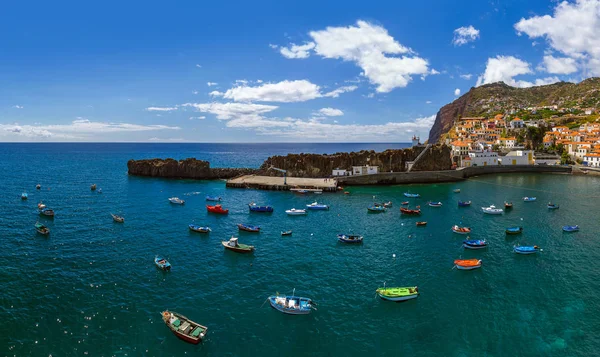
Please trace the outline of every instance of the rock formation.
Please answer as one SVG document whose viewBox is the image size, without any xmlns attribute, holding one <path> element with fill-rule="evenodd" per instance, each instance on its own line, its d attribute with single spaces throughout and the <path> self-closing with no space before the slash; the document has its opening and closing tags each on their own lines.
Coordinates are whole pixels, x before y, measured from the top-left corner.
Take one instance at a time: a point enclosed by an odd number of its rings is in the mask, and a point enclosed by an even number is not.
<svg viewBox="0 0 600 357">
<path fill-rule="evenodd" d="M 128 173 L 131 175 L 170 178 L 205 179 L 227 179 L 243 175 L 256 173 L 256 170 L 247 168 L 210 168 L 210 162 L 199 160 L 192 158 L 178 161 L 170 158 L 166 159 L 129 160 L 127 164 L 128 168 Z"/>
</svg>

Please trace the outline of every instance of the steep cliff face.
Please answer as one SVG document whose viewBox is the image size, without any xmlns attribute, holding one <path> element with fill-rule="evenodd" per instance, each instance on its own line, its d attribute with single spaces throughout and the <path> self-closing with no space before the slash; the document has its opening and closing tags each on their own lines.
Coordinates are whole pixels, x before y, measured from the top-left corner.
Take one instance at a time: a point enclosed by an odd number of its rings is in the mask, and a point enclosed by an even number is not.
<svg viewBox="0 0 600 357">
<path fill-rule="evenodd" d="M 216 168 L 210 169 L 210 162 L 190 158 L 178 161 L 170 158 L 166 159 L 129 160 L 127 164 L 128 168 L 128 173 L 131 175 L 155 177 L 172 178 L 207 179 L 227 179 L 242 175 L 255 173 L 257 170 L 242 168 Z"/>
<path fill-rule="evenodd" d="M 470 91 L 453 102 L 442 107 L 438 112 L 435 120 L 429 134 L 428 142 L 433 144 L 438 142 L 439 138 L 453 127 L 454 121 L 463 115 L 468 104 L 471 91 Z"/>
</svg>

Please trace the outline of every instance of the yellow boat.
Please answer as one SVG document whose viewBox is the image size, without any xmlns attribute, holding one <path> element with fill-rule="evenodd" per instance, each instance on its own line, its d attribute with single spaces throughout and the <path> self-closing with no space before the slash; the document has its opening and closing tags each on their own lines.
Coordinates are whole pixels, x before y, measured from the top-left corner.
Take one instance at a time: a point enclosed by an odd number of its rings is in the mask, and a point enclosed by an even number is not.
<svg viewBox="0 0 600 357">
<path fill-rule="evenodd" d="M 376 289 L 376 292 L 379 297 L 385 300 L 394 301 L 404 301 L 412 299 L 417 298 L 419 294 L 418 288 L 417 286 L 411 287 L 385 287 Z"/>
</svg>

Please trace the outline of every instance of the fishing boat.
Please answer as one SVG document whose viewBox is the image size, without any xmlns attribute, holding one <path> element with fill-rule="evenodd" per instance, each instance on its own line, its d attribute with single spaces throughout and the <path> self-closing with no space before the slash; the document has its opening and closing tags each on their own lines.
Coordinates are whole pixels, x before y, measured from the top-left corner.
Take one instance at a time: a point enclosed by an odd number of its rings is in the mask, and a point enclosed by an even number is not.
<svg viewBox="0 0 600 357">
<path fill-rule="evenodd" d="M 24 191 L 21 195 L 21 199 L 23 200 L 27 200 L 28 198 L 28 194 L 25 192 Z"/>
<path fill-rule="evenodd" d="M 315 191 L 314 189 L 313 194 L 318 195 L 324 194 L 323 193 L 323 191 L 318 189 L 316 190 Z"/>
<path fill-rule="evenodd" d="M 534 245 L 535 246 L 515 246 L 513 247 L 513 251 L 518 254 L 526 254 L 524 255 L 530 254 L 534 254 L 541 250 L 538 246 Z"/>
<path fill-rule="evenodd" d="M 281 236 L 288 236 L 292 235 L 292 230 L 287 230 L 289 231 L 283 231 L 281 232 Z"/>
<path fill-rule="evenodd" d="M 273 207 L 266 205 L 268 206 L 260 206 L 253 202 L 248 205 L 250 211 L 253 212 L 268 213 L 272 213 L 273 211 Z"/>
<path fill-rule="evenodd" d="M 459 193 L 462 191 L 459 189 L 454 189 L 453 192 L 455 193 Z"/>
<path fill-rule="evenodd" d="M 310 298 L 300 297 L 294 296 L 295 290 L 291 296 L 284 296 L 277 294 L 268 298 L 270 305 L 275 309 L 281 312 L 286 314 L 297 315 L 304 315 L 309 314 L 312 310 L 312 305 L 314 304 Z"/>
<path fill-rule="evenodd" d="M 487 243 L 485 240 L 466 240 L 464 241 L 463 242 L 463 247 L 466 249 L 481 249 L 486 248 L 488 244 Z"/>
<path fill-rule="evenodd" d="M 220 197 L 214 196 L 206 196 L 206 201 L 215 201 L 219 202 L 223 199 L 219 196 Z"/>
<path fill-rule="evenodd" d="M 350 195 L 350 192 L 348 191 L 344 191 L 345 196 L 346 195 Z"/>
<path fill-rule="evenodd" d="M 312 210 L 328 210 L 329 208 L 329 206 L 325 204 L 318 204 L 317 201 L 313 202 L 313 203 L 306 205 L 306 208 Z"/>
<path fill-rule="evenodd" d="M 384 202 L 383 205 L 384 207 L 389 208 L 393 206 L 391 205 L 393 205 L 391 201 L 386 201 L 388 202 Z"/>
<path fill-rule="evenodd" d="M 493 215 L 501 215 L 503 212 L 503 210 L 495 207 L 494 205 L 490 205 L 489 207 L 483 207 L 481 208 L 483 212 L 483 213 Z"/>
<path fill-rule="evenodd" d="M 252 246 L 238 243 L 238 238 L 232 236 L 229 240 L 230 241 L 222 241 L 222 245 L 227 249 L 235 252 L 242 253 L 250 253 L 254 251 L 256 247 Z"/>
<path fill-rule="evenodd" d="M 409 202 L 407 201 L 403 201 L 405 202 L 401 202 L 401 205 L 409 205 Z"/>
<path fill-rule="evenodd" d="M 228 214 L 229 212 L 229 210 L 227 209 L 223 209 L 221 205 L 219 204 L 213 206 L 207 205 L 206 204 L 207 211 L 211 213 L 222 214 Z"/>
<path fill-rule="evenodd" d="M 431 207 L 442 207 L 442 203 L 440 202 L 428 202 L 428 205 Z"/>
<path fill-rule="evenodd" d="M 294 191 L 297 193 L 300 194 L 308 194 L 309 192 L 308 190 L 304 189 L 299 189 Z"/>
<path fill-rule="evenodd" d="M 91 191 L 95 191 L 97 187 L 96 184 L 92 184 L 90 187 Z"/>
<path fill-rule="evenodd" d="M 35 224 L 35 228 L 38 233 L 44 235 L 48 235 L 50 232 L 50 230 L 44 225 L 38 222 Z"/>
<path fill-rule="evenodd" d="M 531 202 L 536 201 L 536 197 L 523 197 L 523 201 L 526 202 Z"/>
<path fill-rule="evenodd" d="M 36 189 L 39 189 L 37 190 L 41 189 L 41 185 L 39 184 L 37 184 L 36 187 Z"/>
<path fill-rule="evenodd" d="M 43 210 L 42 209 L 46 208 L 46 205 L 41 202 L 37 204 L 37 206 L 39 210 Z"/>
<path fill-rule="evenodd" d="M 455 225 L 451 228 L 453 232 L 458 234 L 465 235 L 471 233 L 471 228 L 467 227 L 461 227 L 457 225 Z"/>
<path fill-rule="evenodd" d="M 362 243 L 363 239 L 363 236 L 361 235 L 355 235 L 347 234 L 349 235 L 343 234 L 338 234 L 337 237 L 340 242 L 347 243 Z"/>
<path fill-rule="evenodd" d="M 465 207 L 470 206 L 472 202 L 470 201 L 458 201 L 458 206 L 461 207 Z"/>
<path fill-rule="evenodd" d="M 161 257 L 162 256 L 156 256 L 154 261 L 157 268 L 158 268 L 164 271 L 170 271 L 171 267 L 171 265 L 166 259 Z"/>
<path fill-rule="evenodd" d="M 44 208 L 38 211 L 42 215 L 49 217 L 54 217 L 55 214 L 53 210 L 48 208 Z"/>
<path fill-rule="evenodd" d="M 260 227 L 258 226 L 246 225 L 241 223 L 237 225 L 239 230 L 249 232 L 253 232 L 257 233 L 260 232 Z"/>
<path fill-rule="evenodd" d="M 547 208 L 552 210 L 560 208 L 559 207 L 559 205 L 550 203 L 548 203 Z"/>
<path fill-rule="evenodd" d="M 579 231 L 579 226 L 577 225 L 567 225 L 562 227 L 562 230 L 566 232 L 575 232 Z"/>
<path fill-rule="evenodd" d="M 505 209 L 512 209 L 513 207 L 513 203 L 511 202 L 504 202 L 504 205 Z"/>
<path fill-rule="evenodd" d="M 170 203 L 174 204 L 181 205 L 185 204 L 185 201 L 177 197 L 172 197 L 168 199 Z"/>
<path fill-rule="evenodd" d="M 179 338 L 189 343 L 198 344 L 205 336 L 208 329 L 207 327 L 194 322 L 183 315 L 174 312 L 164 311 L 162 314 L 162 319 L 170 330 Z"/>
<path fill-rule="evenodd" d="M 410 209 L 402 207 L 400 209 L 401 214 L 406 215 L 421 215 L 421 211 L 420 208 L 414 209 Z"/>
<path fill-rule="evenodd" d="M 418 221 L 417 223 L 416 221 L 416 226 L 426 226 L 427 224 L 427 222 L 425 221 Z"/>
<path fill-rule="evenodd" d="M 99 188 L 97 192 L 100 193 L 102 193 L 102 188 Z"/>
<path fill-rule="evenodd" d="M 380 205 L 373 205 L 368 207 L 367 208 L 368 212 L 377 213 L 385 212 L 386 210 L 386 208 L 384 206 Z"/>
<path fill-rule="evenodd" d="M 124 223 L 124 217 L 116 215 L 111 213 L 111 215 L 114 221 L 118 223 Z"/>
<path fill-rule="evenodd" d="M 289 210 L 287 210 L 285 211 L 287 215 L 306 215 L 306 210 L 304 209 L 297 209 L 293 208 Z"/>
<path fill-rule="evenodd" d="M 211 232 L 211 228 L 207 226 L 202 226 L 193 224 L 189 224 L 188 228 L 192 231 L 200 233 L 207 233 Z"/>
<path fill-rule="evenodd" d="M 453 261 L 456 269 L 463 270 L 472 270 L 478 268 L 480 268 L 482 264 L 482 261 L 478 259 L 458 259 Z"/>
<path fill-rule="evenodd" d="M 420 194 L 415 194 L 407 192 L 405 192 L 404 195 L 405 197 L 412 198 L 419 198 L 420 196 Z"/>
<path fill-rule="evenodd" d="M 508 227 L 510 228 L 506 228 L 505 233 L 509 235 L 512 235 L 521 234 L 523 230 L 523 227 Z"/>
<path fill-rule="evenodd" d="M 378 288 L 376 291 L 377 294 L 381 299 L 398 302 L 417 298 L 419 295 L 418 288 L 417 286 L 411 287 L 385 287 L 385 283 L 383 288 Z"/>
</svg>

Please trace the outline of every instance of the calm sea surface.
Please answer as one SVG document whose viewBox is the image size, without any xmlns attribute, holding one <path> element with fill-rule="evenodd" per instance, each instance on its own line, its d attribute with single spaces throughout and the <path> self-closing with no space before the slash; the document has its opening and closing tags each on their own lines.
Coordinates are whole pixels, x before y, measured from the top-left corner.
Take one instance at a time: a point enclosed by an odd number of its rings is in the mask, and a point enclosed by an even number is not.
<svg viewBox="0 0 600 357">
<path fill-rule="evenodd" d="M 214 167 L 258 167 L 267 156 L 292 152 L 326 153 L 367 149 L 381 150 L 405 144 L 169 144 L 0 144 L 2 175 L 0 179 L 0 317 L 0 355 L 33 356 L 341 356 L 594 356 L 600 348 L 600 236 L 600 178 L 556 175 L 508 175 L 486 176 L 455 184 L 349 188 L 350 195 L 299 196 L 292 193 L 226 189 L 223 181 L 162 180 L 127 176 L 126 160 L 157 157 L 208 159 Z M 195 346 L 178 340 L 162 322 L 160 312 L 166 309 L 177 311 L 210 328 L 205 343 Z M 318 310 L 307 316 L 288 316 L 271 309 L 265 299 L 276 292 L 289 293 L 295 288 L 296 294 L 316 300 Z M 389 286 L 419 286 L 420 298 L 402 304 L 375 299 L 375 289 L 385 283 Z M 473 228 L 472 238 L 487 239 L 491 246 L 487 250 L 465 251 L 460 246 L 464 237 L 451 233 L 450 226 L 461 223 Z M 423 206 L 422 218 L 401 217 L 398 210 L 406 189 L 423 195 L 413 203 Z M 233 235 L 257 248 L 253 256 L 225 252 L 220 243 Z M 287 217 L 283 210 L 302 207 L 316 199 L 331 206 L 329 211 L 310 212 L 306 217 Z M 229 216 L 206 215 L 204 196 L 221 195 Z M 479 207 L 492 204 L 500 205 L 506 200 L 514 201 L 514 210 L 502 216 L 483 216 Z M 482 258 L 483 268 L 472 271 L 452 270 L 454 258 Z M 358 247 L 336 242 L 337 232 L 363 233 L 366 242 Z M 394 207 L 384 214 L 368 214 L 366 208 L 374 199 L 393 201 Z M 533 256 L 514 255 L 513 244 L 541 245 L 543 252 Z M 166 256 L 173 266 L 171 273 L 158 272 L 152 261 L 157 253 Z M 39 217 L 35 205 L 41 200 L 57 212 L 54 221 Z M 274 214 L 249 214 L 248 202 L 273 205 Z M 212 233 L 204 236 L 187 230 L 191 222 L 212 226 Z M 262 226 L 261 234 L 237 232 L 237 222 Z M 50 237 L 38 236 L 33 226 L 39 219 L 51 229 Z M 504 228 L 517 225 L 525 227 L 522 236 L 505 236 Z M 186 200 L 185 206 L 170 205 L 166 198 L 176 195 Z M 582 227 L 579 233 L 562 233 L 561 227 L 568 224 Z M 124 214 L 125 224 L 113 223 L 109 212 Z M 457 200 L 473 200 L 473 207 L 457 208 Z M 442 201 L 442 208 L 426 207 L 427 200 Z M 548 200 L 561 205 L 555 212 L 545 208 Z M 523 203 L 522 196 L 537 196 L 537 202 Z M 90 183 L 96 183 L 104 193 L 90 192 Z M 293 237 L 281 237 L 279 232 L 293 228 Z M 415 228 L 415 220 L 428 220 L 428 226 Z M 30 198 L 23 202 L 19 195 L 26 189 Z"/>
</svg>

